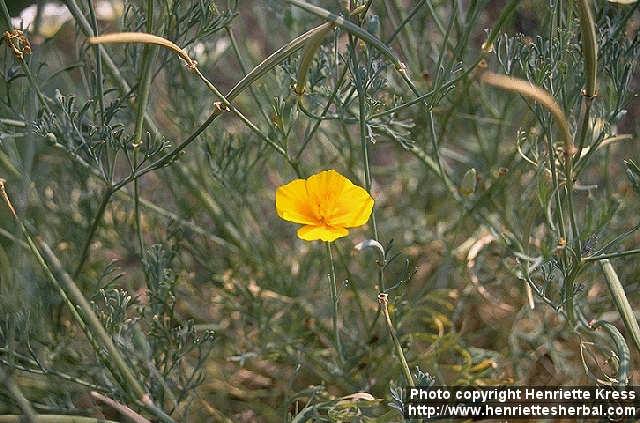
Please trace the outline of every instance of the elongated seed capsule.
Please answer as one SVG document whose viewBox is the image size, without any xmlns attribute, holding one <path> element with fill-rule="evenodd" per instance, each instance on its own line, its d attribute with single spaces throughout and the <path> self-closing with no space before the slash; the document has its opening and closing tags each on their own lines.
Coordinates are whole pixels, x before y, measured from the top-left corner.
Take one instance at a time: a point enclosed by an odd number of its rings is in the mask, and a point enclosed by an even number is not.
<svg viewBox="0 0 640 423">
<path fill-rule="evenodd" d="M 302 96 L 304 93 L 306 82 L 307 73 L 315 55 L 325 37 L 329 31 L 333 29 L 333 26 L 327 26 L 319 30 L 319 31 L 306 41 L 305 46 L 298 70 L 297 81 L 294 87 L 294 90 L 298 96 Z"/>
</svg>

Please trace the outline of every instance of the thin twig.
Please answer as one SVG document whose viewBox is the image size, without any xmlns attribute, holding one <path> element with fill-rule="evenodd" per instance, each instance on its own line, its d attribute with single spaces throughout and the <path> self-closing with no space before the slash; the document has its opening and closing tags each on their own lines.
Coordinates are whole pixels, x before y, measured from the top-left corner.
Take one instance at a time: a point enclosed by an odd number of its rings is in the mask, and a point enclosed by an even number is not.
<svg viewBox="0 0 640 423">
<path fill-rule="evenodd" d="M 150 421 L 132 410 L 128 407 L 98 392 L 93 391 L 89 392 L 92 397 L 108 405 L 129 418 L 135 423 L 151 423 Z"/>
</svg>

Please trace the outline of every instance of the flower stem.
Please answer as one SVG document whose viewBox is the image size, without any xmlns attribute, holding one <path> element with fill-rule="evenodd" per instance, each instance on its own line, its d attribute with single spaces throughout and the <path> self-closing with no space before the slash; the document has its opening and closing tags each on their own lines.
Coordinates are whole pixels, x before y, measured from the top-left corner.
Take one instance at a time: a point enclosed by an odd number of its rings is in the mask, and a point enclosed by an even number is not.
<svg viewBox="0 0 640 423">
<path fill-rule="evenodd" d="M 339 357 L 340 363 L 344 363 L 344 357 L 343 350 L 338 327 L 338 300 L 335 268 L 331 246 L 331 242 L 326 243 L 330 266 L 330 272 L 329 276 L 331 299 L 333 307 L 332 316 L 332 321 L 336 347 Z"/>
<path fill-rule="evenodd" d="M 150 91 L 150 87 L 152 80 L 152 71 L 151 66 L 154 59 L 156 47 L 151 45 L 145 45 L 143 49 L 139 83 L 136 100 L 137 115 L 136 116 L 134 138 L 132 143 L 133 151 L 133 167 L 132 172 L 135 172 L 138 162 L 138 147 L 142 146 L 144 135 L 144 122 Z M 140 253 L 140 257 L 144 258 L 144 244 L 141 223 L 142 218 L 140 209 L 139 178 L 134 181 L 134 212 L 135 228 L 138 240 Z M 146 11 L 146 30 L 149 34 L 153 32 L 153 0 L 147 0 Z"/>
<path fill-rule="evenodd" d="M 395 330 L 391 321 L 388 309 L 388 295 L 384 293 L 380 293 L 378 296 L 378 300 L 380 304 L 385 317 L 385 321 L 389 332 L 393 341 L 396 353 L 400 361 L 402 371 L 408 385 L 413 386 L 415 385 L 400 343 Z"/>
<path fill-rule="evenodd" d="M 365 178 L 365 189 L 371 194 L 372 183 L 368 147 L 368 142 L 366 136 L 367 132 L 366 113 L 366 91 L 365 82 L 359 68 L 355 38 L 350 37 L 350 48 L 354 77 L 354 81 L 357 89 L 359 110 L 358 120 L 359 122 L 359 132 L 361 144 Z M 384 269 L 384 256 L 383 260 L 380 264 L 378 282 L 379 291 L 385 291 L 383 267 Z M 374 240 L 379 241 L 379 237 L 375 215 L 375 210 L 372 210 L 371 217 L 371 224 Z"/>
<path fill-rule="evenodd" d="M 80 276 L 82 269 L 90 254 L 91 243 L 100 223 L 103 219 L 106 208 L 114 192 L 111 188 L 107 188 L 98 207 L 96 214 L 90 228 L 89 229 L 88 234 L 85 240 L 80 258 L 72 277 L 76 279 Z"/>
</svg>

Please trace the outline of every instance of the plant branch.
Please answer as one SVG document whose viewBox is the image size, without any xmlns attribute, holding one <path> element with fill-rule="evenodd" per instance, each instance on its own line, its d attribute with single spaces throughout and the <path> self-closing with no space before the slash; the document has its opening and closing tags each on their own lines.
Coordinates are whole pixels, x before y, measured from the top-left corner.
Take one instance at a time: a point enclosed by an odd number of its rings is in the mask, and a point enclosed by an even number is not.
<svg viewBox="0 0 640 423">
<path fill-rule="evenodd" d="M 415 386 L 415 384 L 405 357 L 403 351 L 400 341 L 394 328 L 388 310 L 388 295 L 384 293 L 380 293 L 378 296 L 378 300 L 381 305 L 382 311 L 384 315 L 387 328 L 392 339 L 397 356 L 400 361 L 401 367 L 406 383 L 410 386 Z"/>
</svg>

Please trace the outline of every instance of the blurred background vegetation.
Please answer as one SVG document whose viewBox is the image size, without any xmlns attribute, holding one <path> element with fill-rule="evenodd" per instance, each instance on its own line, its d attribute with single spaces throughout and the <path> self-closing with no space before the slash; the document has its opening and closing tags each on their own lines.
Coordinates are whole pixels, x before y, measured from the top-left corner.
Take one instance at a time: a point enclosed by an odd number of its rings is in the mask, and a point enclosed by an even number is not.
<svg viewBox="0 0 640 423">
<path fill-rule="evenodd" d="M 324 11 L 315 14 L 291 1 L 132 1 L 4 2 L 2 31 L 24 28 L 24 38 L 13 31 L 0 50 L 0 174 L 19 219 L 2 202 L 0 225 L 0 413 L 73 415 L 127 421 L 122 404 L 153 421 L 388 421 L 401 421 L 402 388 L 406 383 L 376 299 L 384 282 L 392 320 L 415 378 L 421 384 L 639 384 L 637 342 L 618 310 L 623 299 L 614 300 L 598 259 L 609 256 L 631 307 L 639 307 L 640 264 L 633 252 L 640 244 L 640 173 L 637 141 L 639 26 L 638 3 L 586 1 L 592 13 L 597 47 L 597 97 L 586 97 L 585 35 L 579 0 L 315 1 Z M 363 187 L 371 183 L 377 236 L 370 224 L 335 242 L 341 333 L 346 360 L 339 361 L 333 343 L 326 249 L 321 243 L 298 240 L 295 226 L 277 218 L 274 205 L 276 186 L 326 169 L 335 169 Z M 119 31 L 150 32 L 170 40 L 185 50 L 220 93 L 228 93 L 242 77 L 281 47 L 283 53 L 231 102 L 239 112 L 222 111 L 225 107 L 173 51 L 136 44 L 88 45 L 87 36 Z M 548 90 L 565 112 L 575 142 L 573 183 L 567 189 L 561 138 L 549 111 L 529 98 L 481 83 L 482 71 L 511 75 Z M 156 405 L 147 407 L 92 325 L 87 310 L 68 307 L 55 282 L 68 292 L 72 283 L 79 289 L 136 380 Z M 346 17 L 352 27 L 339 25 L 327 31 L 307 68 L 303 46 L 289 41 L 326 21 L 325 10 Z M 355 243 L 376 237 L 386 251 L 383 259 L 375 249 L 354 250 Z M 380 45 L 354 36 L 354 26 L 374 36 Z M 575 318 L 567 317 L 568 300 L 575 306 Z M 397 63 L 406 65 L 407 84 Z"/>
</svg>

